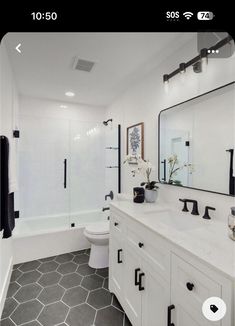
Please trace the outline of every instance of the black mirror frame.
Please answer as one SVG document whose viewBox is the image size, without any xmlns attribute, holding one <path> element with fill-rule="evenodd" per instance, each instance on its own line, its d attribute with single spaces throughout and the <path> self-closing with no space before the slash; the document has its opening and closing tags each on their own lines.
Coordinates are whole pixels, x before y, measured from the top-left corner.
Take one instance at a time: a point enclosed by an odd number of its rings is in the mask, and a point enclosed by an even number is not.
<svg viewBox="0 0 235 326">
<path fill-rule="evenodd" d="M 212 193 L 218 194 L 231 197 L 235 197 L 235 195 L 228 194 L 204 189 L 191 187 L 173 184 L 170 184 L 166 182 L 162 182 L 161 180 L 160 171 L 161 164 L 160 151 L 160 141 L 161 143 L 160 134 L 160 118 L 162 113 L 175 107 L 186 103 L 193 100 L 201 97 L 205 95 L 209 94 L 213 92 L 231 85 L 235 84 L 235 81 L 228 83 L 216 88 L 211 90 L 211 91 L 206 92 L 199 95 L 191 98 L 187 100 L 176 104 L 172 106 L 167 108 L 160 111 L 158 115 L 158 182 L 162 184 L 171 186 L 180 187 L 207 192 Z"/>
</svg>

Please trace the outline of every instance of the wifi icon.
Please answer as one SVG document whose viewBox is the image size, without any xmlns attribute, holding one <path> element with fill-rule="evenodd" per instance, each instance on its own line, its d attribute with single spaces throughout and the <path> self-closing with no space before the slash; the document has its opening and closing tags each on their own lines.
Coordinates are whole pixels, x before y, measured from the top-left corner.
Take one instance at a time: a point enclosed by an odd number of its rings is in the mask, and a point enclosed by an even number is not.
<svg viewBox="0 0 235 326">
<path fill-rule="evenodd" d="M 193 15 L 193 13 L 191 12 L 184 12 L 183 15 L 188 21 Z"/>
</svg>

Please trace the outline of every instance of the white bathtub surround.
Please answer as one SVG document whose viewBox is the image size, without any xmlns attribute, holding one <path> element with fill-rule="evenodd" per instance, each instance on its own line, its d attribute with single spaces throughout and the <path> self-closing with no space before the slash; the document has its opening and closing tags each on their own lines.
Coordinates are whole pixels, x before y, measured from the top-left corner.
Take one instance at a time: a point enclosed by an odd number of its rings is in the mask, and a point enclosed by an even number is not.
<svg viewBox="0 0 235 326">
<path fill-rule="evenodd" d="M 18 219 L 16 227 L 13 236 L 13 242 L 14 264 L 16 264 L 41 258 L 48 257 L 64 253 L 85 249 L 90 247 L 90 245 L 83 233 L 86 226 L 107 221 L 107 214 L 104 213 L 97 210 L 93 211 L 81 212 L 72 217 L 66 216 L 62 216 L 31 218 Z M 71 221 L 75 226 L 71 228 Z"/>
<path fill-rule="evenodd" d="M 104 222 L 96 223 L 87 226 L 84 231 L 84 234 L 86 238 L 91 244 L 91 249 L 89 261 L 89 266 L 93 268 L 105 268 L 109 266 L 109 221 Z"/>
<path fill-rule="evenodd" d="M 133 325 L 141 326 L 146 325 L 150 326 L 154 325 L 161 326 L 169 323 L 169 310 L 172 323 L 182 326 L 195 325 L 201 326 L 210 325 L 201 312 L 203 303 L 208 297 L 220 297 L 226 302 L 227 312 L 222 321 L 216 323 L 221 326 L 234 326 L 234 296 L 235 266 L 234 255 L 235 251 L 234 242 L 228 238 L 226 222 L 215 220 L 204 220 L 201 216 L 192 216 L 190 212 L 184 213 L 160 201 L 155 204 L 136 204 L 131 201 L 116 201 L 111 204 L 110 235 L 110 262 L 109 285 L 110 291 L 115 293 Z M 116 260 L 119 252 L 120 260 Z"/>
</svg>

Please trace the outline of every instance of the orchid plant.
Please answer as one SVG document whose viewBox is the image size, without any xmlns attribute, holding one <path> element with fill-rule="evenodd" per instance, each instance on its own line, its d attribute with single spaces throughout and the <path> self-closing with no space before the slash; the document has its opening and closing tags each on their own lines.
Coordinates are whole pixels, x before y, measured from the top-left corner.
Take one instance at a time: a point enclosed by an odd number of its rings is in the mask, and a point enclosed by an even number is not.
<svg viewBox="0 0 235 326">
<path fill-rule="evenodd" d="M 150 190 L 154 190 L 156 191 L 159 187 L 155 184 L 158 182 L 154 181 L 151 181 L 150 178 L 151 173 L 154 169 L 154 166 L 151 164 L 149 160 L 144 160 L 139 156 L 135 156 L 134 159 L 136 163 L 136 168 L 132 169 L 131 172 L 133 177 L 135 177 L 136 174 L 141 173 L 146 179 L 146 181 L 142 182 L 141 181 L 141 186 L 145 186 L 146 189 Z M 129 162 L 127 163 L 132 163 L 133 161 L 133 155 L 127 155 L 126 160 L 125 158 L 124 163 Z"/>
<path fill-rule="evenodd" d="M 168 158 L 169 170 L 169 176 L 168 183 L 172 183 L 174 182 L 172 178 L 173 178 L 173 176 L 177 175 L 177 171 L 181 170 L 185 167 L 191 167 L 191 164 L 184 164 L 180 166 L 176 166 L 179 164 L 178 158 L 176 154 L 174 154 Z M 179 182 L 178 180 L 177 182 Z"/>
</svg>

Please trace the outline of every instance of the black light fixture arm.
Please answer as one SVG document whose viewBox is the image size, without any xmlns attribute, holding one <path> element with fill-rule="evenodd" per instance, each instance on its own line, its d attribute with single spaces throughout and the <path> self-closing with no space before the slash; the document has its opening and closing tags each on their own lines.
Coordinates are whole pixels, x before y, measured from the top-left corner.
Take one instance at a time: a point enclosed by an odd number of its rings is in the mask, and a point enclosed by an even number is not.
<svg viewBox="0 0 235 326">
<path fill-rule="evenodd" d="M 207 49 L 205 48 L 201 49 L 200 54 L 196 56 L 187 62 L 185 63 L 181 63 L 178 68 L 169 74 L 164 74 L 163 77 L 163 81 L 166 82 L 171 78 L 178 74 L 179 73 L 186 70 L 189 66 L 193 65 L 198 62 L 203 58 L 205 58 L 209 56 L 212 52 L 212 50 L 216 50 L 222 47 L 231 41 L 233 39 L 230 35 L 218 42 L 214 45 L 211 47 Z"/>
</svg>

